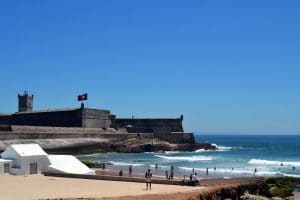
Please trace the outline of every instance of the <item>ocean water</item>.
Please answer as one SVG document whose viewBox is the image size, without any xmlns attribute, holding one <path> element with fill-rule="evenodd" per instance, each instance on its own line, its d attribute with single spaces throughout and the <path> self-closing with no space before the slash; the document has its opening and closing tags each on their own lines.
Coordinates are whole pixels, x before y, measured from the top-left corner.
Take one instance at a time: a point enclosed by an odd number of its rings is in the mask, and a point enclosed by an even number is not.
<svg viewBox="0 0 300 200">
<path fill-rule="evenodd" d="M 129 165 L 133 166 L 134 171 L 144 172 L 149 168 L 157 174 L 163 176 L 166 170 L 170 171 L 170 166 L 174 166 L 175 171 L 175 175 L 180 176 L 185 175 L 189 176 L 193 169 L 202 177 L 234 177 L 269 176 L 283 176 L 300 177 L 300 135 L 287 135 L 283 136 L 275 135 L 195 135 L 196 142 L 208 142 L 217 145 L 219 149 L 216 151 L 209 151 L 199 150 L 192 152 L 172 152 L 154 153 L 150 152 L 142 153 L 131 153 L 127 154 L 121 153 L 114 153 L 98 154 L 78 156 L 81 159 L 85 159 L 101 163 L 106 163 L 108 168 L 128 170 Z M 158 169 L 154 169 L 157 162 Z M 208 167 L 208 175 L 205 173 Z M 257 172 L 253 173 L 256 167 Z"/>
</svg>

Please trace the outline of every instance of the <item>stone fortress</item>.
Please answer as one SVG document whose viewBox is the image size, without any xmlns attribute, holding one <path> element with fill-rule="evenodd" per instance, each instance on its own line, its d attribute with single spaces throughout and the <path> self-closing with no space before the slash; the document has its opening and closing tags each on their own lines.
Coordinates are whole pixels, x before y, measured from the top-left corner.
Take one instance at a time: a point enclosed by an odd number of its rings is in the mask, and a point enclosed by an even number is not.
<svg viewBox="0 0 300 200">
<path fill-rule="evenodd" d="M 152 135 L 152 137 L 167 141 L 171 143 L 188 143 L 193 144 L 195 142 L 193 133 L 188 133 L 184 132 L 182 124 L 183 120 L 183 114 L 178 118 L 119 118 L 108 110 L 86 108 L 83 103 L 80 108 L 64 109 L 38 110 L 37 111 L 33 110 L 33 100 L 34 96 L 29 94 L 25 91 L 24 93 L 18 95 L 18 112 L 10 114 L 0 114 L 0 126 L 9 126 L 14 127 L 15 130 L 25 130 L 25 132 L 32 132 L 37 133 L 46 129 L 52 130 L 60 130 L 56 132 L 68 132 L 68 130 L 75 130 L 82 133 L 89 132 L 99 132 L 99 134 L 112 133 L 117 135 L 124 134 L 129 136 L 134 134 L 139 135 Z M 64 127 L 66 131 L 61 131 Z"/>
</svg>

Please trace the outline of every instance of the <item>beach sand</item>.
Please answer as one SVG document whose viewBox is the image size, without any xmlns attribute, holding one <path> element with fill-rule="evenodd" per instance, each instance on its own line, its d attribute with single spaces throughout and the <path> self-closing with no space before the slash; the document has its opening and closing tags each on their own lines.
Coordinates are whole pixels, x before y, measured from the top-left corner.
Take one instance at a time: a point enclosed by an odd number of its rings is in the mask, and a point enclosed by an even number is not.
<svg viewBox="0 0 300 200">
<path fill-rule="evenodd" d="M 204 187 L 193 187 L 169 185 L 153 184 L 151 191 L 145 189 L 145 184 L 141 183 L 123 182 L 112 181 L 92 180 L 83 179 L 63 178 L 45 176 L 38 174 L 39 175 L 20 176 L 6 175 L 0 176 L 0 199 L 11 200 L 53 199 L 65 198 L 63 199 L 92 198 L 109 199 L 113 197 L 119 197 L 123 196 L 124 199 L 132 199 L 132 196 L 141 195 L 147 195 L 151 194 L 149 198 L 156 194 L 160 195 L 163 194 L 172 194 L 180 192 L 184 193 L 187 192 L 195 192 L 199 191 Z"/>
</svg>

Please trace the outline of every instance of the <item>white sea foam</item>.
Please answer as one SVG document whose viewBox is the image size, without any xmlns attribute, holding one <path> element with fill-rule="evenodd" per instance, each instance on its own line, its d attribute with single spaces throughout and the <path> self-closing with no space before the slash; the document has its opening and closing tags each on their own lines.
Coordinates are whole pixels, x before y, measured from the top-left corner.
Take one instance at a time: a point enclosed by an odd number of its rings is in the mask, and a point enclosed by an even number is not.
<svg viewBox="0 0 300 200">
<path fill-rule="evenodd" d="M 158 168 L 166 169 L 170 169 L 171 166 L 162 165 L 158 165 Z M 155 168 L 155 165 L 150 165 L 150 167 Z"/>
<path fill-rule="evenodd" d="M 281 164 L 284 166 L 300 166 L 300 162 L 286 161 L 276 161 L 266 160 L 256 159 L 252 159 L 247 163 L 254 165 L 266 165 L 281 166 Z"/>
<path fill-rule="evenodd" d="M 163 153 L 167 154 L 171 154 L 182 153 L 182 151 L 166 151 Z"/>
<path fill-rule="evenodd" d="M 110 161 L 111 164 L 117 166 L 131 166 L 129 165 L 136 166 L 142 166 L 145 164 L 132 163 L 122 162 Z"/>
<path fill-rule="evenodd" d="M 254 170 L 242 169 L 234 169 L 234 170 L 227 168 L 217 168 L 215 172 L 213 168 L 209 168 L 208 171 L 210 174 L 216 172 L 216 173 L 229 174 L 241 174 L 250 175 L 254 175 Z M 269 176 L 276 175 L 280 174 L 278 172 L 270 171 L 259 171 L 255 173 L 255 175 L 264 176 L 262 175 Z M 179 167 L 179 169 L 186 171 L 192 172 L 193 168 L 189 167 Z M 194 172 L 195 171 L 197 171 L 206 172 L 206 168 L 194 168 Z"/>
<path fill-rule="evenodd" d="M 281 175 L 285 176 L 297 178 L 300 178 L 300 175 L 292 174 L 284 173 Z"/>
<path fill-rule="evenodd" d="M 190 162 L 199 161 L 209 161 L 214 159 L 213 157 L 207 156 L 168 156 L 158 155 L 154 155 L 157 157 L 162 158 L 167 160 L 178 161 L 186 161 Z"/>
<path fill-rule="evenodd" d="M 217 147 L 217 149 L 215 150 L 211 150 L 199 149 L 194 152 L 210 152 L 213 151 L 211 152 L 220 151 L 222 152 L 223 151 L 228 151 L 233 149 L 233 147 L 221 146 L 222 145 L 213 144 L 212 145 Z"/>
</svg>

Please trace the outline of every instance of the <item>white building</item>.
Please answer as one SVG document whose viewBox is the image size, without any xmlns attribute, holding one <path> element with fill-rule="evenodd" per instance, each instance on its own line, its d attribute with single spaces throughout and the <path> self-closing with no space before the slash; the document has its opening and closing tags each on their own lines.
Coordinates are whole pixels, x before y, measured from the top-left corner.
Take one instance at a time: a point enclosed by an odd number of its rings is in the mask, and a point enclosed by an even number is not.
<svg viewBox="0 0 300 200">
<path fill-rule="evenodd" d="M 47 171 L 49 166 L 49 161 L 47 153 L 37 144 L 18 144 L 14 145 L 10 145 L 1 155 L 1 158 L 7 160 L 11 160 L 12 164 L 10 169 L 10 173 L 13 174 L 19 175 L 32 174 L 42 173 Z"/>
<path fill-rule="evenodd" d="M 12 160 L 0 159 L 0 175 L 7 173 L 10 173 L 12 164 Z"/>
<path fill-rule="evenodd" d="M 37 144 L 14 144 L 16 145 L 11 145 L 1 154 L 0 165 L 0 174 L 8 173 L 18 175 L 34 174 L 48 172 L 66 173 L 77 174 L 95 174 L 95 171 L 89 168 L 81 162 L 75 157 L 70 155 L 49 155 Z"/>
</svg>

